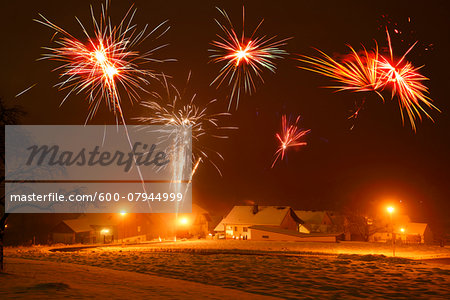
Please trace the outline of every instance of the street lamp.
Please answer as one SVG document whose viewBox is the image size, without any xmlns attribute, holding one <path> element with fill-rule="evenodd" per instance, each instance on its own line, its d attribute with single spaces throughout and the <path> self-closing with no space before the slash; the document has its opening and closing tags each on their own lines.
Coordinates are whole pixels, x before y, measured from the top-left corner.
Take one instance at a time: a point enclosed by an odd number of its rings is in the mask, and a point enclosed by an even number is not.
<svg viewBox="0 0 450 300">
<path fill-rule="evenodd" d="M 180 225 L 187 225 L 189 221 L 186 217 L 182 217 L 184 218 L 180 218 L 179 221 Z"/>
<path fill-rule="evenodd" d="M 386 208 L 388 213 L 390 217 L 391 235 L 392 241 L 393 257 L 395 257 L 395 235 L 394 231 L 393 224 L 392 214 L 394 213 L 395 209 L 393 206 L 389 206 Z"/>
<path fill-rule="evenodd" d="M 189 226 L 188 226 L 190 222 L 188 218 L 186 217 L 182 217 L 178 218 L 178 216 L 175 223 L 175 242 L 178 234 L 182 234 L 180 235 L 184 236 L 189 233 L 188 232 Z"/>
<path fill-rule="evenodd" d="M 387 208 L 387 212 L 390 214 L 392 214 L 395 210 L 395 208 L 391 206 L 388 206 Z"/>
<path fill-rule="evenodd" d="M 402 242 L 406 243 L 406 236 L 405 232 L 406 232 L 405 228 L 401 227 L 403 228 L 400 228 L 400 232 L 402 233 Z"/>
<path fill-rule="evenodd" d="M 106 228 L 101 230 L 101 234 L 103 234 L 104 238 L 104 244 L 106 244 L 106 233 L 107 235 L 110 231 L 110 230 Z"/>
<path fill-rule="evenodd" d="M 124 210 L 123 210 L 119 212 L 121 213 L 120 214 L 122 218 L 122 235 L 121 233 L 122 239 L 122 244 L 124 240 L 124 238 L 126 235 L 126 230 L 125 219 L 125 215 L 128 213 Z M 119 233 L 118 236 L 119 238 Z"/>
</svg>

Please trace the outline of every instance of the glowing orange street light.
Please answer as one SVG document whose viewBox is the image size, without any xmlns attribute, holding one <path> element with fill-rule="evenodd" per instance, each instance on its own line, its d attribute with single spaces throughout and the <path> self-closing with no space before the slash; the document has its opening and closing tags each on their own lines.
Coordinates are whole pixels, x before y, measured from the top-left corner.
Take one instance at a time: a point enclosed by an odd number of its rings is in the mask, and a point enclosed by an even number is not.
<svg viewBox="0 0 450 300">
<path fill-rule="evenodd" d="M 126 231 L 125 220 L 124 216 L 128 213 L 124 210 L 120 211 L 120 214 L 122 218 L 122 226 L 123 230 L 122 235 L 122 244 L 124 239 L 124 238 L 126 235 Z"/>
<path fill-rule="evenodd" d="M 405 231 L 405 229 L 404 228 L 400 228 L 400 230 L 403 234 Z"/>
<path fill-rule="evenodd" d="M 186 217 L 181 218 L 179 219 L 179 223 L 182 225 L 187 225 L 189 221 Z"/>
<path fill-rule="evenodd" d="M 388 206 L 386 209 L 390 216 L 391 235 L 392 241 L 393 256 L 395 257 L 395 235 L 393 226 L 392 215 L 395 210 L 396 209 L 392 206 Z"/>
<path fill-rule="evenodd" d="M 101 234 L 103 234 L 104 240 L 104 244 L 106 244 L 106 236 L 110 231 L 110 230 L 106 228 L 101 230 Z"/>
</svg>

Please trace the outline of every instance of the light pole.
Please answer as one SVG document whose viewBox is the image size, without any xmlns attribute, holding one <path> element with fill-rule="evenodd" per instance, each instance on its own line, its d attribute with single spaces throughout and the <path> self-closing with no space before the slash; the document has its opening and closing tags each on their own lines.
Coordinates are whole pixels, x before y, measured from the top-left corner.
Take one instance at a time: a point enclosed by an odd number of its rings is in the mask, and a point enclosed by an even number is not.
<svg viewBox="0 0 450 300">
<path fill-rule="evenodd" d="M 101 230 L 102 235 L 103 233 L 104 240 L 104 244 L 106 244 L 106 236 L 109 232 L 109 229 L 105 229 L 107 228 Z"/>
<path fill-rule="evenodd" d="M 402 237 L 403 241 L 401 242 L 404 242 L 406 245 L 406 239 L 405 228 L 400 228 L 400 232 L 402 233 Z"/>
<path fill-rule="evenodd" d="M 188 237 L 189 235 L 189 229 L 190 221 L 187 217 L 183 216 L 179 218 L 177 218 L 176 225 L 176 235 L 180 234 L 183 237 Z"/>
<path fill-rule="evenodd" d="M 125 210 L 124 212 L 123 209 L 120 213 L 122 221 L 122 245 L 124 240 L 126 228 L 125 225 L 125 215 L 127 214 Z"/>
<path fill-rule="evenodd" d="M 393 257 L 395 257 L 395 235 L 394 231 L 393 222 L 392 214 L 394 213 L 395 209 L 394 207 L 390 206 L 388 206 L 387 209 L 387 211 L 390 217 L 390 221 L 391 233 L 392 243 Z"/>
</svg>

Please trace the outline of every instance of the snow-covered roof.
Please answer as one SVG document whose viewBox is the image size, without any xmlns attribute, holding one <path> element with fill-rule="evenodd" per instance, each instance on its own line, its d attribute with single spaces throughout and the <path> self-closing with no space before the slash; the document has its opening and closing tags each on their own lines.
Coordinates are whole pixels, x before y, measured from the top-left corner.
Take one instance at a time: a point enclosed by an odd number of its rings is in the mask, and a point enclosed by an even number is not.
<svg viewBox="0 0 450 300">
<path fill-rule="evenodd" d="M 69 227 L 75 232 L 87 232 L 93 230 L 93 226 L 111 226 L 117 224 L 117 220 L 115 220 L 111 214 L 87 214 L 76 219 L 65 220 L 61 221 Z"/>
<path fill-rule="evenodd" d="M 192 213 L 197 214 L 209 214 L 208 211 L 203 208 L 197 204 L 193 203 L 192 204 Z"/>
<path fill-rule="evenodd" d="M 287 206 L 258 206 L 256 214 L 254 212 L 255 206 L 234 206 L 233 208 L 223 220 L 216 226 L 215 231 L 224 231 L 224 224 L 256 225 L 280 226 L 287 214 L 293 210 Z"/>
<path fill-rule="evenodd" d="M 62 222 L 66 224 L 71 230 L 76 233 L 83 232 L 88 232 L 92 230 L 91 226 L 85 220 L 79 219 L 74 219 L 70 220 L 63 220 Z"/>
<path fill-rule="evenodd" d="M 428 225 L 427 223 L 408 223 L 406 226 L 406 234 L 418 234 L 423 235 Z"/>
<path fill-rule="evenodd" d="M 295 214 L 306 223 L 313 224 L 322 224 L 322 223 L 327 212 L 323 211 L 311 211 L 295 210 Z"/>
</svg>

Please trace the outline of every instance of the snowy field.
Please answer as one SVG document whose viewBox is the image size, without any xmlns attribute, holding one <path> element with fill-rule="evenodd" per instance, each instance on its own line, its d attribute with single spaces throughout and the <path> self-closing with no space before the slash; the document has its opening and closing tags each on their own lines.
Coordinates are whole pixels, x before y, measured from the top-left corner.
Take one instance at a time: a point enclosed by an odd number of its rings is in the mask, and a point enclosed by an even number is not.
<svg viewBox="0 0 450 300">
<path fill-rule="evenodd" d="M 426 263 L 408 258 L 433 258 L 450 257 L 450 249 L 430 246 L 405 246 L 396 248 L 398 254 L 407 258 L 382 256 L 391 254 L 389 245 L 362 243 L 342 243 L 336 244 L 314 243 L 284 243 L 237 241 L 180 241 L 175 243 L 164 243 L 147 245 L 119 246 L 86 249 L 73 252 L 52 252 L 46 247 L 20 248 L 7 248 L 7 258 L 19 258 L 84 265 L 151 275 L 166 278 L 179 279 L 262 295 L 286 298 L 321 298 L 346 299 L 351 298 L 416 299 L 450 299 L 450 266 Z"/>
<path fill-rule="evenodd" d="M 275 299 L 272 297 L 258 295 L 230 289 L 181 280 L 167 278 L 139 273 L 100 268 L 83 265 L 69 264 L 32 260 L 8 258 L 6 261 L 7 273 L 0 273 L 0 299 L 114 299 L 228 299 L 232 300 L 239 299 L 247 300 L 258 299 Z"/>
<path fill-rule="evenodd" d="M 379 255 L 392 256 L 392 244 L 378 243 L 352 242 L 329 243 L 309 242 L 277 242 L 230 240 L 193 240 L 188 241 L 184 241 L 160 243 L 145 245 L 127 246 L 127 250 L 156 251 L 210 253 L 263 253 L 268 252 L 272 253 L 293 254 L 328 254 L 332 255 L 343 254 L 355 254 L 366 255 L 370 254 Z M 450 246 L 443 247 L 423 245 L 396 245 L 396 256 L 406 258 L 416 259 L 439 258 L 450 258 Z M 118 250 L 122 249 L 121 247 L 113 248 L 110 249 Z"/>
</svg>

